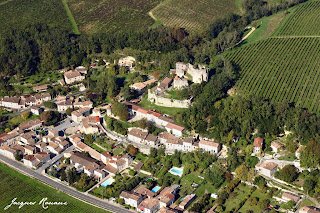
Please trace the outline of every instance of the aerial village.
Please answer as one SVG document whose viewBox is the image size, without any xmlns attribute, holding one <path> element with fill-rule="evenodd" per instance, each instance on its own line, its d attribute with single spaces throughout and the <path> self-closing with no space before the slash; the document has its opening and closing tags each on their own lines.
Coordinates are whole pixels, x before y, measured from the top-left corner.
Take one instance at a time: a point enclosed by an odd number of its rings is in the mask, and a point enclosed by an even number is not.
<svg viewBox="0 0 320 213">
<path fill-rule="evenodd" d="M 189 132 L 182 126 L 175 123 L 173 119 L 168 114 L 160 113 L 154 109 L 146 109 L 138 103 L 146 96 L 149 102 L 158 106 L 178 108 L 188 108 L 192 103 L 192 97 L 184 100 L 167 97 L 170 91 L 186 88 L 193 84 L 197 84 L 208 81 L 209 76 L 208 69 L 200 65 L 195 66 L 181 62 L 177 62 L 176 69 L 169 70 L 171 74 L 159 81 L 151 75 L 146 81 L 131 84 L 130 88 L 138 93 L 138 97 L 133 100 L 127 100 L 119 101 L 127 111 L 128 117 L 126 122 L 128 126 L 125 133 L 121 134 L 110 127 L 110 122 L 121 121 L 112 103 L 95 103 L 84 95 L 88 90 L 83 82 L 88 74 L 88 69 L 92 69 L 95 65 L 88 68 L 81 66 L 71 69 L 67 68 L 56 72 L 62 72 L 64 77 L 56 83 L 62 86 L 79 88 L 76 93 L 63 96 L 52 97 L 48 91 L 48 84 L 33 87 L 34 94 L 17 97 L 3 97 L 0 103 L 2 109 L 21 117 L 27 115 L 28 119 L 21 123 L 15 128 L 0 135 L 0 154 L 8 158 L 19 161 L 27 167 L 31 168 L 40 174 L 50 176 L 69 186 L 81 191 L 123 206 L 139 212 L 151 213 L 158 212 L 164 213 L 181 212 L 196 212 L 197 205 L 206 205 L 207 212 L 221 212 L 220 207 L 223 201 L 224 191 L 234 192 L 235 187 L 246 189 L 252 193 L 262 187 L 255 182 L 242 180 L 237 182 L 231 181 L 219 184 L 217 188 L 209 187 L 210 183 L 201 171 L 205 169 L 215 168 L 212 164 L 220 159 L 228 159 L 228 147 L 212 139 L 205 138 L 198 134 Z M 269 153 L 262 153 L 266 143 L 262 137 L 255 137 L 249 155 L 258 161 L 253 167 L 254 175 L 258 175 L 265 180 L 275 180 L 278 184 L 271 182 L 261 185 L 272 188 L 272 203 L 268 204 L 270 210 L 274 208 L 284 212 L 299 207 L 299 212 L 320 212 L 316 207 L 301 205 L 307 198 L 296 190 L 281 186 L 285 182 L 276 177 L 276 173 L 287 165 L 293 165 L 302 173 L 299 160 L 301 146 L 294 154 L 294 161 L 280 160 L 286 151 L 285 145 L 279 141 L 272 141 Z M 134 72 L 135 58 L 129 56 L 119 59 L 118 66 L 127 68 L 130 72 Z M 192 153 L 199 158 L 193 162 L 205 161 L 209 163 L 204 167 L 190 168 L 191 162 L 180 160 Z M 222 180 L 230 179 L 239 175 L 237 171 L 223 175 Z M 54 111 L 60 114 L 54 123 L 55 114 L 45 112 Z M 132 125 L 138 122 L 147 124 L 145 128 L 141 125 Z M 238 143 L 238 138 L 234 137 L 233 144 Z M 151 132 L 148 128 L 150 124 L 155 131 Z M 49 106 L 55 105 L 54 109 Z"/>
</svg>

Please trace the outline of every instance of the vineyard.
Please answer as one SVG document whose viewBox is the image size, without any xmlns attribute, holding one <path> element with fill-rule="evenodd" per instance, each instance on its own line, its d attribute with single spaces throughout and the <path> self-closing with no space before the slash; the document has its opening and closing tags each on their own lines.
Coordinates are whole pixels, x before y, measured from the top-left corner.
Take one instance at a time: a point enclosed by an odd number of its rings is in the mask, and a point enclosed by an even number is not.
<svg viewBox="0 0 320 213">
<path fill-rule="evenodd" d="M 287 16 L 281 24 L 278 30 L 276 31 L 275 36 L 320 36 L 320 1 L 309 1 L 303 4 L 299 5 L 299 7 L 293 9 Z"/>
<path fill-rule="evenodd" d="M 241 48 L 226 55 L 227 58 L 233 61 L 241 67 L 242 78 L 236 84 L 236 89 L 239 94 L 245 93 L 258 95 L 272 100 L 276 102 L 293 102 L 298 106 L 307 108 L 311 111 L 319 113 L 320 111 L 319 103 L 320 99 L 320 38 L 270 38 Z"/>
<path fill-rule="evenodd" d="M 112 32 L 125 31 L 129 29 L 134 30 L 136 29 L 147 28 L 152 25 L 154 21 L 147 13 L 158 4 L 160 3 L 160 0 L 130 0 L 132 1 L 123 0 L 67 0 L 68 5 L 77 24 L 80 31 L 81 32 L 89 34 L 100 32 Z"/>
<path fill-rule="evenodd" d="M 196 1 L 192 0 L 166 0 L 160 4 L 152 10 L 153 15 L 165 25 L 169 26 L 176 27 L 176 26 L 185 28 L 190 31 L 199 31 L 203 30 L 211 23 L 215 20 L 224 16 L 229 13 L 240 13 L 239 9 L 236 5 L 234 0 L 223 0 L 225 1 L 217 0 L 200 0 Z"/>
</svg>

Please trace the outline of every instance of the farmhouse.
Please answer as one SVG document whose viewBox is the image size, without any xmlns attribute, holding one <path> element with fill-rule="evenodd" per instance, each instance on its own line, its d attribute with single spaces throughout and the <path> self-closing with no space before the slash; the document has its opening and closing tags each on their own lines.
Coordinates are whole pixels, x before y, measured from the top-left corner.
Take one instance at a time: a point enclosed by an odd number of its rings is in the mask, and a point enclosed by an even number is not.
<svg viewBox="0 0 320 213">
<path fill-rule="evenodd" d="M 136 128 L 131 128 L 128 133 L 128 139 L 134 142 L 138 143 L 142 143 L 144 141 L 148 134 L 148 131 L 146 130 L 144 130 Z"/>
<path fill-rule="evenodd" d="M 75 71 L 79 72 L 80 74 L 85 75 L 87 74 L 87 71 L 86 67 L 82 66 L 79 66 L 75 68 Z"/>
<path fill-rule="evenodd" d="M 159 201 L 156 199 L 155 198 L 151 199 L 148 198 L 146 199 L 145 200 L 141 202 L 137 209 L 138 212 L 149 213 L 153 213 L 159 210 Z"/>
<path fill-rule="evenodd" d="M 184 210 L 188 208 L 189 205 L 193 202 L 196 197 L 196 195 L 194 194 L 190 194 L 192 195 L 187 195 L 182 201 L 179 205 L 180 208 Z"/>
<path fill-rule="evenodd" d="M 141 82 L 137 82 L 139 83 L 135 83 L 131 85 L 130 84 L 130 88 L 137 91 L 139 95 L 140 94 L 143 94 L 146 90 L 147 86 L 143 83 Z"/>
<path fill-rule="evenodd" d="M 149 198 L 153 198 L 155 194 L 155 193 L 150 190 L 145 186 L 147 185 L 140 185 L 132 191 L 135 191 L 133 192 L 140 194 L 144 196 L 147 196 Z"/>
<path fill-rule="evenodd" d="M 20 98 L 15 97 L 11 97 L 5 96 L 0 103 L 0 106 L 7 108 L 17 109 L 21 109 L 25 108 L 25 104 L 24 100 L 23 100 Z"/>
<path fill-rule="evenodd" d="M 305 206 L 301 208 L 300 208 L 298 212 L 299 213 L 320 213 L 320 208 L 315 207 L 311 206 Z"/>
</svg>

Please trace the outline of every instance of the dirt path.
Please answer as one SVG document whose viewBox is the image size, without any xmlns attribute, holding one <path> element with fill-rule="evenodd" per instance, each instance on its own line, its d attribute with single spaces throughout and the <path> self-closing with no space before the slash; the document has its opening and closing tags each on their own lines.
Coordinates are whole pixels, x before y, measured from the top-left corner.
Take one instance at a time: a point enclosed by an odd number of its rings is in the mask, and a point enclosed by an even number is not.
<svg viewBox="0 0 320 213">
<path fill-rule="evenodd" d="M 148 15 L 153 19 L 156 21 L 157 21 L 157 20 L 153 14 L 152 11 L 149 11 Z"/>
<path fill-rule="evenodd" d="M 256 29 L 255 27 L 249 27 L 246 29 L 251 29 L 251 30 L 246 36 L 241 39 L 241 40 L 237 45 L 239 44 L 250 36 Z"/>
</svg>

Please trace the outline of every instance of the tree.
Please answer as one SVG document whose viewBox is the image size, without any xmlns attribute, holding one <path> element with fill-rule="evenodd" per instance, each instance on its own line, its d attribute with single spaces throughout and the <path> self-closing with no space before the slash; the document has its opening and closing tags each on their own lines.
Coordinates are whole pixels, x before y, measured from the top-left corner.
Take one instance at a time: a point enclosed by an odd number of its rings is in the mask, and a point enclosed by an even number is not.
<svg viewBox="0 0 320 213">
<path fill-rule="evenodd" d="M 313 191 L 317 183 L 318 182 L 313 181 L 315 180 L 310 179 L 306 179 L 303 184 L 303 187 L 304 191 L 308 193 L 308 194 Z"/>
<path fill-rule="evenodd" d="M 138 149 L 132 145 L 131 144 L 127 146 L 127 152 L 132 156 L 134 156 L 138 153 Z"/>
<path fill-rule="evenodd" d="M 57 105 L 51 101 L 46 101 L 45 103 L 44 101 L 44 106 L 47 108 L 52 109 L 56 109 L 57 107 Z"/>
<path fill-rule="evenodd" d="M 243 181 L 247 181 L 247 176 L 249 172 L 249 168 L 245 165 L 243 164 L 241 165 L 235 169 L 236 177 Z"/>
<path fill-rule="evenodd" d="M 250 197 L 248 200 L 250 206 L 256 206 L 259 200 L 259 198 L 255 197 Z"/>
<path fill-rule="evenodd" d="M 64 169 L 62 169 L 60 175 L 60 180 L 62 181 L 66 181 L 67 179 L 66 173 Z"/>
<path fill-rule="evenodd" d="M 17 161 L 20 161 L 22 158 L 20 154 L 18 153 L 16 153 L 15 158 Z"/>
<path fill-rule="evenodd" d="M 266 199 L 264 200 L 260 200 L 258 203 L 258 208 L 262 211 L 268 208 L 270 201 Z"/>
<path fill-rule="evenodd" d="M 114 102 L 111 107 L 112 111 L 112 113 L 116 116 L 118 116 L 121 120 L 125 121 L 128 120 L 129 116 L 128 112 L 128 108 L 127 105 L 119 102 Z"/>
<path fill-rule="evenodd" d="M 43 122 L 44 120 L 44 124 L 49 126 L 50 125 L 51 125 L 58 122 L 59 120 L 60 115 L 59 112 L 51 111 L 45 111 L 41 113 L 40 117 Z"/>
<path fill-rule="evenodd" d="M 292 182 L 296 179 L 298 175 L 297 168 L 293 165 L 287 165 L 283 167 L 279 172 L 279 177 L 280 179 L 285 181 L 288 182 Z"/>
<path fill-rule="evenodd" d="M 68 108 L 66 111 L 66 114 L 69 116 L 71 116 L 71 114 L 73 110 L 72 108 Z"/>
<path fill-rule="evenodd" d="M 25 120 L 30 117 L 31 112 L 30 111 L 26 111 L 22 113 L 21 116 L 22 119 Z"/>
<path fill-rule="evenodd" d="M 286 148 L 289 152 L 294 153 L 296 151 L 298 147 L 298 143 L 296 139 L 294 138 L 292 138 L 292 134 L 291 134 L 287 136 L 286 144 Z"/>
<path fill-rule="evenodd" d="M 255 168 L 255 166 L 259 161 L 259 159 L 257 157 L 253 156 L 246 156 L 245 159 L 245 163 L 252 168 Z"/>
<path fill-rule="evenodd" d="M 87 183 L 87 175 L 84 173 L 82 173 L 80 179 L 77 183 L 77 186 L 82 189 L 86 188 L 88 186 Z"/>
<path fill-rule="evenodd" d="M 316 168 L 319 166 L 320 160 L 320 144 L 313 140 L 311 140 L 301 152 L 300 158 L 301 162 L 301 166 L 307 168 Z"/>
</svg>

